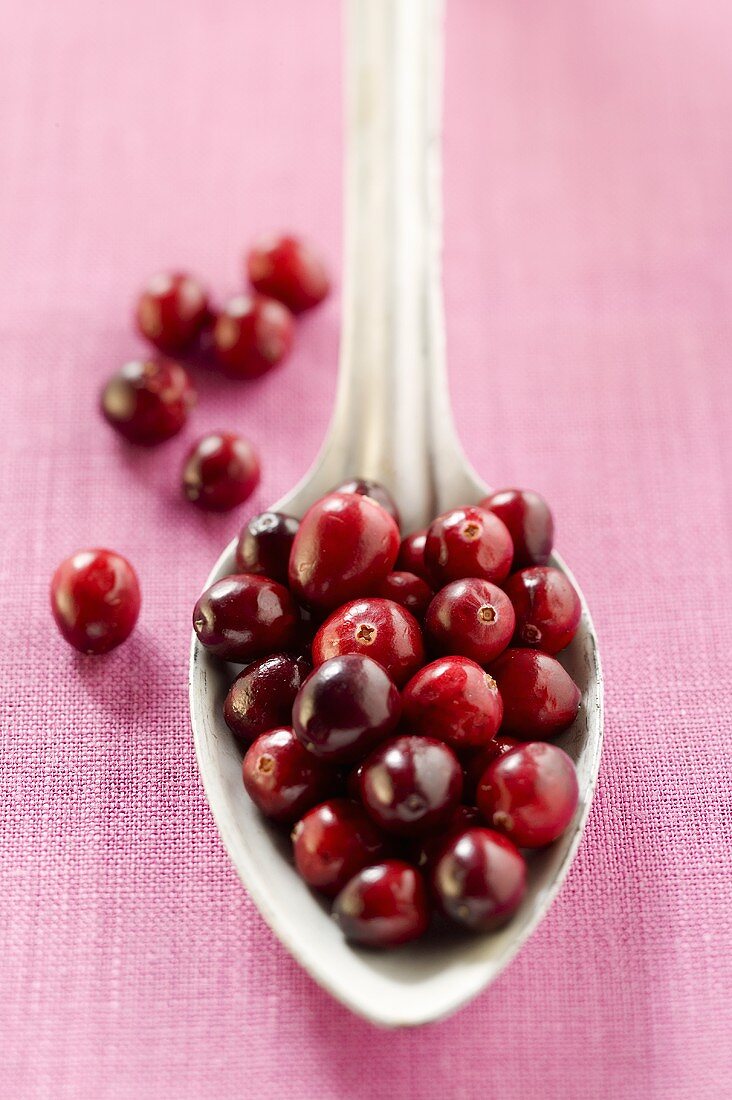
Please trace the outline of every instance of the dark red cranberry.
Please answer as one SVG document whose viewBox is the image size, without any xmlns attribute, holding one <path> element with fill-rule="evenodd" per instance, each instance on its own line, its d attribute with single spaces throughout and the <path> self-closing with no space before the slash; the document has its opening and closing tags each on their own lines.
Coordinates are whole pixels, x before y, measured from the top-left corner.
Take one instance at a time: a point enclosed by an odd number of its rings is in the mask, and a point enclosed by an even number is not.
<svg viewBox="0 0 732 1100">
<path fill-rule="evenodd" d="M 454 922 L 473 931 L 492 931 L 505 924 L 517 909 L 524 895 L 526 883 L 526 862 L 513 843 L 504 836 L 489 829 L 474 827 L 452 837 L 443 848 L 431 868 L 430 884 L 442 912 Z"/>
<path fill-rule="evenodd" d="M 363 868 L 376 862 L 384 855 L 384 838 L 360 805 L 348 799 L 336 798 L 312 808 L 295 826 L 292 835 L 295 865 L 302 878 L 312 887 L 330 897 L 335 897 L 351 878 Z"/>
<path fill-rule="evenodd" d="M 500 695 L 494 680 L 474 661 L 458 656 L 448 656 L 428 664 L 413 676 L 404 689 L 402 695 L 404 725 L 412 732 L 444 741 L 458 752 L 474 750 L 483 746 L 492 739 L 500 726 L 503 709 Z"/>
<path fill-rule="evenodd" d="M 326 297 L 331 286 L 325 266 L 309 245 L 293 235 L 285 235 L 280 237 L 268 238 L 257 243 L 248 254 L 246 263 L 248 277 L 255 289 L 284 303 L 294 312 L 298 313 L 316 305 Z"/>
<path fill-rule="evenodd" d="M 544 566 L 525 568 L 511 576 L 504 585 L 504 590 L 511 601 L 516 615 L 516 627 L 514 639 L 515 644 L 539 649 L 550 654 L 556 654 L 571 642 L 578 628 L 581 616 L 581 604 L 576 591 L 566 576 L 556 568 Z"/>
<path fill-rule="evenodd" d="M 359 871 L 341 891 L 334 903 L 333 914 L 347 940 L 366 946 L 380 948 L 392 948 L 419 938 L 426 931 L 429 921 L 429 906 L 424 882 L 419 872 L 407 863 L 397 860 L 387 860 Z"/>
<path fill-rule="evenodd" d="M 433 591 L 425 581 L 415 574 L 403 571 L 395 571 L 388 574 L 386 578 L 382 581 L 375 593 L 376 596 L 395 602 L 405 608 L 419 620 L 423 617 L 434 595 Z"/>
<path fill-rule="evenodd" d="M 470 827 L 482 825 L 482 818 L 476 806 L 459 805 L 447 826 L 439 832 L 412 842 L 413 847 L 410 856 L 412 862 L 422 870 L 426 870 L 434 861 L 440 853 L 447 842 Z"/>
<path fill-rule="evenodd" d="M 397 568 L 401 571 L 409 572 L 416 575 L 425 581 L 430 587 L 434 587 L 434 580 L 425 562 L 424 553 L 427 534 L 427 529 L 423 529 L 403 538 L 401 542 L 397 562 Z"/>
<path fill-rule="evenodd" d="M 289 567 L 290 586 L 297 598 L 307 605 L 319 610 L 326 611 L 369 593 L 380 584 L 392 569 L 399 549 L 399 533 L 396 524 L 387 511 L 370 498 L 356 494 L 333 493 L 326 496 L 314 504 L 303 517 L 293 544 Z"/>
<path fill-rule="evenodd" d="M 395 684 L 402 686 L 421 665 L 424 659 L 424 648 L 419 624 L 407 610 L 392 601 L 375 598 L 366 598 L 348 603 L 332 614 L 320 628 L 315 636 L 312 647 L 313 661 L 316 666 L 328 659 L 345 653 L 359 653 L 369 657 L 381 664 Z"/>
<path fill-rule="evenodd" d="M 136 308 L 136 322 L 141 335 L 165 354 L 174 354 L 189 350 L 210 318 L 206 292 L 198 281 L 185 273 L 159 273 L 150 280 L 140 296 Z"/>
<path fill-rule="evenodd" d="M 496 759 L 518 746 L 521 742 L 500 732 L 473 756 L 467 762 L 464 767 L 464 776 L 463 799 L 471 801 L 475 800 L 478 784 L 489 765 Z"/>
<path fill-rule="evenodd" d="M 235 574 L 216 581 L 199 598 L 193 611 L 193 626 L 199 641 L 210 651 L 223 659 L 238 662 L 245 662 L 264 655 L 288 649 L 296 642 L 298 627 L 298 611 L 287 589 L 271 579 L 249 574 Z"/>
<path fill-rule="evenodd" d="M 581 694 L 577 686 L 555 657 L 526 648 L 508 649 L 491 665 L 490 670 L 498 685 L 504 703 L 503 733 L 523 741 L 538 740 L 551 740 L 574 722 L 579 709 Z"/>
<path fill-rule="evenodd" d="M 315 805 L 331 795 L 336 785 L 335 773 L 307 752 L 294 734 L 291 728 L 283 727 L 260 735 L 248 749 L 243 762 L 243 781 L 248 794 L 260 811 L 274 822 L 293 823 Z"/>
<path fill-rule="evenodd" d="M 509 574 L 513 553 L 513 546 L 509 532 L 500 519 L 492 513 L 476 507 L 465 507 L 453 510 L 438 517 L 428 529 L 424 553 L 426 565 L 437 582 L 442 585 L 464 578 L 482 578 L 499 584 Z"/>
<path fill-rule="evenodd" d="M 230 300 L 217 316 L 213 330 L 213 349 L 220 371 L 228 377 L 238 379 L 249 379 L 261 376 L 284 359 L 291 349 L 294 335 L 294 321 L 291 313 L 281 302 L 265 297 L 248 297 L 243 295 Z"/>
<path fill-rule="evenodd" d="M 53 576 L 50 591 L 52 612 L 58 629 L 67 642 L 82 653 L 98 655 L 108 652 L 125 641 L 134 628 L 140 611 L 141 597 L 139 584 L 135 570 L 126 558 L 115 552 L 105 549 L 94 548 L 77 552 L 60 564 Z"/>
<path fill-rule="evenodd" d="M 288 565 L 292 544 L 300 522 L 294 517 L 285 514 L 273 512 L 263 512 L 249 520 L 242 530 L 236 548 L 236 566 L 243 572 L 266 575 L 284 584 L 288 584 Z"/>
<path fill-rule="evenodd" d="M 127 363 L 105 385 L 100 398 L 100 408 L 106 421 L 127 440 L 134 443 L 152 445 L 168 440 L 179 432 L 187 420 L 188 413 L 195 403 L 196 395 L 187 373 L 181 365 L 170 360 L 138 360 Z"/>
<path fill-rule="evenodd" d="M 260 478 L 260 468 L 258 455 L 249 441 L 232 433 L 216 432 L 205 436 L 198 440 L 188 453 L 182 472 L 182 485 L 184 497 L 204 509 L 214 511 L 227 511 L 247 500 L 258 486 Z"/>
<path fill-rule="evenodd" d="M 464 656 L 484 665 L 497 657 L 509 644 L 515 628 L 515 615 L 509 599 L 497 586 L 483 579 L 469 578 L 452 582 L 438 592 L 429 606 L 425 621 L 426 636 L 437 652 Z"/>
<path fill-rule="evenodd" d="M 363 760 L 354 767 L 349 770 L 346 777 L 346 790 L 349 798 L 354 801 L 360 802 L 360 777 L 364 764 Z"/>
<path fill-rule="evenodd" d="M 400 524 L 400 515 L 395 500 L 389 491 L 378 482 L 367 479 L 353 479 L 343 483 L 331 491 L 337 493 L 353 493 L 369 497 L 386 509 L 399 527 Z"/>
<path fill-rule="evenodd" d="M 455 755 L 447 745 L 436 739 L 402 734 L 376 747 L 366 760 L 360 778 L 361 801 L 377 825 L 387 832 L 405 836 L 422 836 L 443 828 L 449 823 L 460 800 L 462 785 L 462 771 Z"/>
<path fill-rule="evenodd" d="M 558 746 L 538 741 L 521 745 L 495 760 L 488 767 L 479 783 L 477 792 L 478 806 L 488 824 L 510 837 L 521 848 L 538 848 L 550 844 L 565 832 L 574 815 L 578 801 L 578 786 L 575 768 L 571 758 Z"/>
<path fill-rule="evenodd" d="M 276 653 L 253 662 L 234 680 L 224 702 L 224 719 L 242 746 L 248 744 L 263 732 L 289 724 L 295 697 L 310 670 L 308 663 L 301 659 L 282 653 Z"/>
<path fill-rule="evenodd" d="M 503 489 L 492 493 L 482 501 L 480 506 L 498 516 L 509 530 L 514 546 L 513 569 L 533 565 L 544 565 L 548 560 L 553 546 L 554 528 L 552 515 L 546 502 L 538 493 L 517 489 Z"/>
<path fill-rule="evenodd" d="M 399 719 L 401 708 L 398 691 L 382 667 L 369 657 L 352 654 L 333 658 L 323 663 L 308 676 L 298 694 L 293 707 L 293 724 L 297 735 L 305 746 L 316 756 L 339 763 L 353 763 L 394 729 Z"/>
</svg>

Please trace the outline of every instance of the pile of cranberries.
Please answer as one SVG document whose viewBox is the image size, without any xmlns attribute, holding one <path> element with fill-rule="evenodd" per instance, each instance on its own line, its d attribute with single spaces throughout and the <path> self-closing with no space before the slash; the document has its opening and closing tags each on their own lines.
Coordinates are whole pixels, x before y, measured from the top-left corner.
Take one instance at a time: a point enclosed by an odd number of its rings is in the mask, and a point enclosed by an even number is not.
<svg viewBox="0 0 732 1100">
<path fill-rule="evenodd" d="M 99 405 L 104 418 L 127 442 L 147 446 L 163 443 L 182 431 L 197 397 L 189 373 L 179 359 L 205 353 L 212 369 L 229 378 L 245 380 L 259 377 L 284 360 L 294 343 L 295 315 L 320 303 L 331 287 L 325 267 L 313 249 L 299 237 L 287 235 L 259 241 L 246 255 L 245 270 L 252 292 L 235 296 L 216 310 L 200 280 L 181 272 L 158 273 L 148 281 L 135 306 L 135 328 L 160 354 L 125 364 L 103 387 Z M 187 500 L 206 510 L 225 511 L 246 501 L 260 481 L 259 455 L 248 440 L 232 433 L 217 431 L 202 436 L 190 447 L 181 472 L 181 489 Z"/>
<path fill-rule="evenodd" d="M 298 237 L 287 235 L 262 240 L 247 253 L 245 267 L 253 294 L 234 298 L 217 312 L 200 282 L 186 273 L 161 273 L 150 279 L 134 307 L 137 330 L 164 356 L 181 356 L 201 352 L 207 342 L 213 352 L 213 365 L 224 375 L 242 379 L 260 376 L 281 360 L 292 345 L 295 315 L 320 303 L 331 287 L 325 267 L 309 245 Z M 125 641 L 135 627 L 141 604 L 139 580 L 131 563 L 113 550 L 95 548 L 78 551 L 59 565 L 51 581 L 51 607 L 58 629 L 68 643 L 85 654 L 102 655 Z M 99 408 L 106 421 L 128 442 L 151 447 L 171 439 L 183 429 L 197 397 L 188 372 L 180 362 L 161 356 L 129 362 L 104 385 Z M 248 440 L 229 432 L 216 431 L 200 437 L 188 451 L 181 473 L 181 488 L 186 499 L 207 510 L 226 511 L 246 501 L 260 482 L 260 464 L 257 452 Z M 269 542 L 264 528 L 254 534 L 262 555 Z M 267 561 L 267 574 L 278 578 L 276 563 Z"/>
<path fill-rule="evenodd" d="M 433 918 L 468 930 L 491 931 L 506 922 L 521 903 L 527 881 L 526 852 L 556 841 L 572 821 L 579 797 L 574 763 L 552 740 L 575 721 L 581 693 L 555 656 L 576 634 L 581 612 L 578 595 L 563 573 L 547 564 L 553 543 L 553 519 L 541 496 L 512 488 L 435 518 L 429 528 L 400 540 L 398 511 L 386 489 L 372 482 L 357 480 L 341 485 L 311 507 L 301 520 L 271 512 L 254 517 L 241 532 L 236 555 L 237 573 L 218 580 L 200 596 L 192 618 L 199 641 L 221 659 L 247 665 L 233 681 L 224 704 L 224 719 L 244 753 L 243 780 L 248 795 L 267 819 L 291 828 L 294 864 L 306 883 L 331 901 L 333 915 L 349 941 L 375 947 L 394 947 L 423 935 Z"/>
</svg>

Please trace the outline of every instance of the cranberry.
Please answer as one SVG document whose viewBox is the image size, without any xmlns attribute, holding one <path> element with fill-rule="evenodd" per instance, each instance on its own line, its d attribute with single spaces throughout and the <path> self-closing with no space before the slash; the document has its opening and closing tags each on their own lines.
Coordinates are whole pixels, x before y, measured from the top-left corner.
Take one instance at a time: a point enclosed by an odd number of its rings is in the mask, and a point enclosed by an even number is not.
<svg viewBox="0 0 732 1100">
<path fill-rule="evenodd" d="M 411 614 L 393 601 L 376 598 L 367 598 L 348 603 L 332 614 L 319 629 L 313 641 L 312 652 L 315 666 L 335 656 L 350 653 L 359 653 L 370 657 L 382 666 L 397 686 L 402 686 L 422 664 L 424 657 L 424 648 L 419 625 Z"/>
<path fill-rule="evenodd" d="M 91 549 L 77 552 L 60 564 L 53 576 L 50 591 L 52 612 L 58 629 L 67 642 L 82 653 L 98 655 L 109 651 L 125 641 L 134 628 L 140 611 L 141 597 L 139 584 L 135 570 L 125 558 L 116 552 L 104 549 Z"/>
<path fill-rule="evenodd" d="M 232 433 L 216 432 L 202 437 L 189 451 L 182 472 L 182 485 L 184 496 L 203 509 L 215 511 L 227 511 L 247 500 L 258 486 L 260 478 L 260 467 L 257 453 L 249 441 Z"/>
<path fill-rule="evenodd" d="M 425 581 L 428 585 L 433 586 L 434 582 L 424 557 L 424 553 L 427 534 L 427 529 L 423 529 L 405 537 L 401 542 L 396 565 L 399 570 L 409 572 L 416 575 Z"/>
<path fill-rule="evenodd" d="M 579 689 L 566 671 L 554 657 L 526 648 L 508 649 L 491 666 L 490 671 L 498 684 L 504 706 L 502 732 L 521 740 L 551 740 L 572 724 L 577 715 L 581 698 Z"/>
<path fill-rule="evenodd" d="M 251 799 L 265 816 L 277 822 L 292 823 L 333 792 L 336 782 L 335 773 L 305 750 L 290 728 L 284 727 L 260 735 L 248 749 L 243 762 L 243 775 L 244 785 Z"/>
<path fill-rule="evenodd" d="M 250 282 L 259 291 L 284 303 L 294 312 L 300 312 L 316 305 L 327 296 L 330 286 L 327 271 L 319 258 L 307 244 L 295 236 L 286 235 L 276 238 L 268 238 L 257 243 L 247 256 L 247 271 Z"/>
<path fill-rule="evenodd" d="M 353 479 L 343 483 L 331 491 L 338 493 L 353 493 L 369 497 L 386 509 L 399 527 L 400 524 L 400 515 L 395 500 L 389 491 L 378 482 L 367 479 Z"/>
<path fill-rule="evenodd" d="M 460 800 L 462 785 L 462 772 L 457 759 L 449 747 L 436 739 L 402 734 L 378 746 L 366 760 L 360 778 L 361 800 L 374 821 L 387 832 L 405 836 L 422 836 L 447 826 Z"/>
<path fill-rule="evenodd" d="M 334 902 L 333 915 L 348 940 L 366 946 L 382 948 L 395 947 L 423 936 L 429 924 L 429 909 L 425 885 L 419 872 L 407 863 L 397 860 L 387 860 L 358 872 L 342 890 Z"/>
<path fill-rule="evenodd" d="M 181 365 L 169 360 L 138 360 L 127 363 L 105 385 L 100 398 L 101 412 L 108 423 L 130 442 L 148 445 L 153 445 L 169 439 L 178 433 L 186 422 L 189 410 L 195 405 L 196 395 L 187 373 Z"/>
<path fill-rule="evenodd" d="M 515 616 L 510 600 L 498 587 L 484 579 L 468 578 L 452 582 L 436 594 L 427 611 L 425 626 L 429 640 L 438 652 L 456 654 L 469 658 L 480 664 L 485 664 L 497 657 L 508 645 L 514 632 Z"/>
<path fill-rule="evenodd" d="M 279 302 L 271 298 L 259 297 L 251 298 L 243 295 L 230 300 L 217 316 L 213 331 L 213 349 L 220 371 L 228 377 L 238 379 L 249 379 L 261 376 L 281 361 L 291 350 L 294 334 L 294 322 L 290 311 Z"/>
<path fill-rule="evenodd" d="M 561 571 L 552 567 L 538 566 L 524 569 L 511 576 L 505 584 L 504 589 L 512 603 L 516 616 L 515 642 L 519 645 L 532 647 L 555 655 L 571 642 L 578 628 L 581 616 L 581 604 L 573 585 Z"/>
<path fill-rule="evenodd" d="M 500 725 L 503 709 L 500 695 L 494 680 L 476 662 L 460 656 L 448 656 L 435 661 L 422 668 L 407 684 L 402 694 L 404 723 L 412 732 L 442 740 L 456 751 L 471 750 L 485 745 L 496 733 Z"/>
<path fill-rule="evenodd" d="M 482 818 L 476 806 L 459 805 L 444 830 L 436 834 L 425 837 L 418 841 L 413 841 L 412 860 L 420 869 L 427 869 L 435 860 L 449 840 L 473 826 L 478 826 L 482 824 Z"/>
<path fill-rule="evenodd" d="M 478 784 L 490 763 L 519 745 L 521 742 L 502 733 L 498 734 L 473 756 L 468 761 L 464 768 L 464 782 L 463 795 L 465 799 L 475 800 Z"/>
<path fill-rule="evenodd" d="M 441 910 L 457 924 L 475 931 L 492 931 L 504 924 L 516 911 L 524 895 L 526 883 L 526 862 L 511 840 L 489 829 L 473 827 L 451 838 L 443 848 L 431 869 L 430 884 Z"/>
<path fill-rule="evenodd" d="M 305 746 L 316 756 L 340 763 L 353 763 L 394 729 L 399 719 L 401 708 L 398 691 L 382 667 L 370 658 L 354 654 L 334 658 L 320 665 L 306 679 L 297 696 L 293 708 L 293 724 L 297 735 Z"/>
<path fill-rule="evenodd" d="M 335 493 L 326 496 L 314 504 L 303 517 L 292 547 L 289 569 L 290 586 L 297 598 L 313 608 L 326 611 L 369 593 L 383 581 L 394 565 L 399 547 L 399 533 L 395 522 L 383 508 L 370 498 L 361 495 Z"/>
<path fill-rule="evenodd" d="M 248 574 L 236 574 L 218 580 L 199 596 L 193 612 L 193 626 L 199 641 L 215 655 L 230 661 L 245 662 L 257 657 L 289 648 L 297 638 L 298 612 L 290 594 L 285 587 L 270 579 Z"/>
<path fill-rule="evenodd" d="M 551 553 L 554 534 L 553 517 L 546 502 L 538 493 L 517 489 L 505 489 L 494 492 L 482 501 L 480 506 L 498 516 L 509 530 L 514 546 L 513 569 L 521 568 L 525 566 L 546 564 Z"/>
<path fill-rule="evenodd" d="M 443 584 L 464 578 L 482 578 L 497 583 L 505 579 L 510 570 L 513 553 L 513 544 L 508 530 L 499 518 L 492 513 L 476 507 L 464 507 L 448 512 L 434 520 L 428 530 L 424 553 L 426 565 L 438 583 Z"/>
<path fill-rule="evenodd" d="M 174 354 L 189 350 L 210 318 L 206 292 L 198 281 L 185 273 L 158 273 L 150 280 L 139 298 L 136 309 L 137 326 L 142 336 L 165 354 Z"/>
<path fill-rule="evenodd" d="M 253 662 L 234 680 L 224 702 L 224 719 L 240 744 L 249 743 L 262 733 L 290 722 L 294 700 L 309 671 L 309 665 L 305 661 L 283 653 L 276 653 Z"/>
<path fill-rule="evenodd" d="M 402 571 L 395 571 L 388 574 L 375 592 L 377 596 L 395 602 L 405 608 L 414 616 L 421 619 L 424 615 L 434 594 L 432 590 L 424 580 L 413 573 Z"/>
<path fill-rule="evenodd" d="M 489 765 L 478 786 L 477 796 L 479 809 L 489 824 L 510 837 L 521 848 L 537 848 L 546 846 L 562 835 L 573 818 L 578 802 L 578 785 L 574 764 L 568 755 L 558 746 L 538 741 L 521 745 L 495 760 Z"/>
<path fill-rule="evenodd" d="M 295 864 L 300 875 L 310 886 L 330 897 L 335 897 L 346 884 L 357 872 L 381 858 L 384 853 L 384 840 L 361 806 L 349 799 L 338 798 L 323 803 L 309 811 L 295 826 L 292 835 Z"/>
<path fill-rule="evenodd" d="M 241 531 L 236 550 L 236 566 L 243 572 L 263 574 L 284 584 L 288 584 L 288 565 L 292 544 L 300 522 L 294 517 L 285 514 L 273 512 L 265 512 L 251 518 Z"/>
<path fill-rule="evenodd" d="M 363 760 L 354 767 L 348 771 L 346 778 L 346 790 L 349 798 L 354 801 L 360 802 L 360 779 L 364 764 Z"/>
</svg>

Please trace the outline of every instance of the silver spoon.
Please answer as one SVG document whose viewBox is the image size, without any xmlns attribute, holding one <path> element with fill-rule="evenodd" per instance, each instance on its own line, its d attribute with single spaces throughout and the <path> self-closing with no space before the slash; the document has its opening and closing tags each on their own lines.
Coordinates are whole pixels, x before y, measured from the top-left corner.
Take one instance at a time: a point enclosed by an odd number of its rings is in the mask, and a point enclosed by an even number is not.
<svg viewBox="0 0 732 1100">
<path fill-rule="evenodd" d="M 346 0 L 347 54 L 347 100 L 346 235 L 343 328 L 336 407 L 326 442 L 308 476 L 273 508 L 297 516 L 333 486 L 352 476 L 371 477 L 386 484 L 396 496 L 407 532 L 426 525 L 438 512 L 483 498 L 489 490 L 469 466 L 456 437 L 449 404 L 445 364 L 440 265 L 441 237 L 440 158 L 443 0 Z M 584 600 L 580 631 L 561 659 L 584 693 L 579 718 L 559 741 L 576 762 L 581 799 L 573 827 L 559 841 L 530 860 L 530 884 L 521 908 L 505 928 L 490 936 L 425 941 L 379 955 L 347 946 L 336 924 L 300 879 L 242 789 L 241 757 L 222 718 L 222 704 L 232 675 L 193 639 L 190 661 L 190 707 L 198 761 L 206 793 L 223 841 L 240 876 L 272 930 L 315 980 L 353 1011 L 381 1026 L 411 1026 L 444 1017 L 471 999 L 502 970 L 544 916 L 566 876 L 581 837 L 595 785 L 602 743 L 602 677 L 594 627 Z M 205 585 L 234 570 L 234 541 L 218 560 Z M 552 561 L 576 582 L 557 555 Z"/>
</svg>

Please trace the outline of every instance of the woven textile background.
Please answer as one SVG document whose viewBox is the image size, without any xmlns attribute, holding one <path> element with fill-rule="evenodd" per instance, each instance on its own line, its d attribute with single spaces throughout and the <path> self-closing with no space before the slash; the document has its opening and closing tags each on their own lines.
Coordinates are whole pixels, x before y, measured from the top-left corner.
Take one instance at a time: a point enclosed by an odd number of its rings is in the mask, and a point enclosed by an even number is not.
<svg viewBox="0 0 732 1100">
<path fill-rule="evenodd" d="M 198 371 L 200 405 L 185 434 L 154 453 L 122 446 L 95 413 L 98 386 L 119 364 L 143 350 L 128 321 L 139 282 L 163 265 L 200 271 L 220 296 L 239 289 L 243 246 L 259 232 L 289 226 L 316 240 L 338 273 L 341 235 L 340 10 L 335 0 L 155 0 L 25 0 L 4 5 L 0 46 L 0 518 L 0 645 L 0 1090 L 7 1098 L 293 1098 L 297 1100 L 527 1100 L 714 1098 L 732 1094 L 731 695 L 732 691 L 730 438 L 732 311 L 732 7 L 724 0 L 546 0 L 451 0 L 449 5 L 445 156 L 445 276 L 451 384 L 459 429 L 472 462 L 495 485 L 522 483 L 546 493 L 556 509 L 559 548 L 576 572 L 596 616 L 607 677 L 607 743 L 597 797 L 576 864 L 548 919 L 496 984 L 452 1020 L 414 1032 L 383 1034 L 339 1008 L 304 975 L 265 928 L 223 854 L 198 780 L 187 713 L 186 671 L 190 607 L 214 558 L 247 513 L 208 518 L 179 499 L 175 479 L 191 436 L 213 427 L 242 429 L 261 445 L 264 474 L 252 511 L 278 498 L 306 470 L 323 436 L 332 401 L 339 332 L 339 293 L 299 324 L 296 350 L 287 366 L 254 384 L 238 386 Z M 111 545 L 132 558 L 141 576 L 145 604 L 134 639 L 106 659 L 80 659 L 55 634 L 47 606 L 48 577 L 61 557 L 84 545 Z"/>
</svg>

